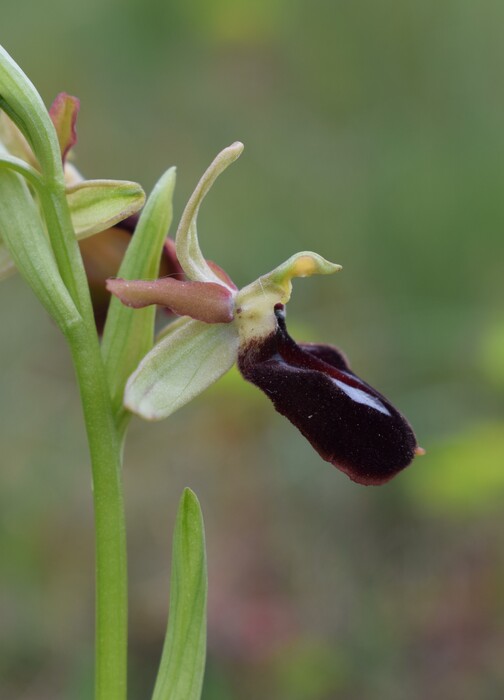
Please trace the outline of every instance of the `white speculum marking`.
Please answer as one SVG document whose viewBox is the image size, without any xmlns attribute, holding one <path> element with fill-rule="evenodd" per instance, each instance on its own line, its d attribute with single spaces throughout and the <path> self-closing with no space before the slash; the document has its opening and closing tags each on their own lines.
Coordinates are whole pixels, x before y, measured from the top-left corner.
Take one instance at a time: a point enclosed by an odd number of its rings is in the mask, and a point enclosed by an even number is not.
<svg viewBox="0 0 504 700">
<path fill-rule="evenodd" d="M 348 385 L 336 379 L 331 377 L 331 380 L 350 398 L 356 402 L 373 408 L 386 415 L 391 415 L 390 412 L 378 398 L 373 396 L 365 391 Z"/>
</svg>

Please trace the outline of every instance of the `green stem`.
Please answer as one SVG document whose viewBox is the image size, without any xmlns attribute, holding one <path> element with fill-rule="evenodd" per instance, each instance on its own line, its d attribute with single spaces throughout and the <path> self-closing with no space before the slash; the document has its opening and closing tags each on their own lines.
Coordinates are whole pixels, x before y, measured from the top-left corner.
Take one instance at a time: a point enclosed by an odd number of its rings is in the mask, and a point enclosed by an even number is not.
<svg viewBox="0 0 504 700">
<path fill-rule="evenodd" d="M 65 187 L 63 183 L 52 183 L 52 185 L 46 184 L 40 190 L 41 201 L 54 254 L 62 279 L 76 306 L 88 326 L 90 334 L 96 336 L 94 320 L 88 285 L 78 245 L 75 236 L 65 193 Z"/>
<path fill-rule="evenodd" d="M 68 333 L 67 337 L 71 350 L 80 390 L 92 466 L 96 551 L 96 639 L 95 700 L 125 700 L 127 691 L 127 587 L 126 534 L 121 472 L 122 439 L 123 431 L 116 422 L 94 320 L 87 282 L 80 254 L 73 230 L 63 187 L 55 185 L 51 188 L 44 188 L 41 200 L 56 260 L 65 284 L 83 318 L 83 323 Z"/>
<path fill-rule="evenodd" d="M 79 384 L 92 464 L 96 546 L 96 700 L 125 700 L 127 680 L 127 582 L 125 522 L 121 478 L 121 441 L 119 428 L 115 423 L 111 397 L 97 335 L 86 277 L 75 235 L 65 194 L 65 186 L 60 149 L 55 129 L 39 94 L 11 57 L 0 46 L 0 106 L 21 130 L 32 147 L 41 169 L 40 178 L 24 166 L 21 170 L 35 186 L 40 198 L 53 252 L 62 280 L 78 311 L 82 320 L 68 328 L 65 333 L 70 346 Z M 12 160 L 10 164 L 20 170 L 20 163 Z"/>
<path fill-rule="evenodd" d="M 88 333 L 81 331 L 69 339 L 80 389 L 92 465 L 96 552 L 96 647 L 95 700 L 125 700 L 127 685 L 127 585 L 126 534 L 121 476 L 121 443 L 116 427 L 98 343 L 91 340 Z"/>
</svg>

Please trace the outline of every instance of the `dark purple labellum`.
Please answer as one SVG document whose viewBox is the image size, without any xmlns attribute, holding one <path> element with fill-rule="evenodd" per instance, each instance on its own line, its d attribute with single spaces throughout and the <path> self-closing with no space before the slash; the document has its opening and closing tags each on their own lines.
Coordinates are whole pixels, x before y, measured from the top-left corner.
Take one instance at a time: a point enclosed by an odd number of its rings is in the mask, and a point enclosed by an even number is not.
<svg viewBox="0 0 504 700">
<path fill-rule="evenodd" d="M 347 474 L 353 481 L 367 485 L 378 485 L 386 482 L 410 463 L 419 449 L 412 429 L 404 417 L 379 393 L 356 376 L 351 370 L 344 355 L 334 347 L 322 345 L 299 345 L 288 335 L 283 308 L 274 309 L 278 320 L 277 330 L 264 341 L 251 343 L 240 351 L 238 365 L 243 377 L 263 390 L 272 401 L 277 411 L 288 418 L 309 441 L 321 457 Z"/>
</svg>

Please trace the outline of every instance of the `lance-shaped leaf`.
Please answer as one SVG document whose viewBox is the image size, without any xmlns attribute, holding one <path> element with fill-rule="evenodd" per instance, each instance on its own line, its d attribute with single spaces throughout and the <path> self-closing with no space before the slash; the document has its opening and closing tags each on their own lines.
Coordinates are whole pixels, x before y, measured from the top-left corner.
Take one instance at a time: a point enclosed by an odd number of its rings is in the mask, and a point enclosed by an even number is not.
<svg viewBox="0 0 504 700">
<path fill-rule="evenodd" d="M 30 285 L 46 309 L 64 333 L 80 320 L 80 316 L 62 281 L 41 221 L 39 212 L 26 184 L 20 176 L 6 169 L 0 169 L 0 234 L 17 268 Z"/>
<path fill-rule="evenodd" d="M 127 379 L 147 352 L 151 349 L 153 343 L 155 312 L 155 307 L 136 310 L 124 306 L 117 298 L 113 297 L 110 304 L 103 336 L 102 349 L 112 395 L 113 404 L 118 415 L 122 415 L 123 393 Z M 156 277 L 163 247 L 172 219 L 172 199 L 176 176 L 175 168 L 170 168 L 159 180 L 152 192 L 141 215 L 119 271 L 120 275 L 125 278 Z"/>
<path fill-rule="evenodd" d="M 217 275 L 204 258 L 199 245 L 197 230 L 197 217 L 201 203 L 217 178 L 225 169 L 239 157 L 243 150 L 243 143 L 236 142 L 220 152 L 203 175 L 188 202 L 181 218 L 176 237 L 177 256 L 189 280 L 204 282 L 222 282 L 222 278 Z"/>
<path fill-rule="evenodd" d="M 149 420 L 159 420 L 166 417 L 184 405 L 213 383 L 228 370 L 236 360 L 238 345 L 238 335 L 234 324 L 219 324 L 211 325 L 198 321 L 191 321 L 185 324 L 180 324 L 174 332 L 169 334 L 155 346 L 140 364 L 126 385 L 125 404 L 130 410 Z"/>
<path fill-rule="evenodd" d="M 141 187 L 137 183 L 126 181 L 102 180 L 86 180 L 66 190 L 67 200 L 70 210 L 72 221 L 77 237 L 81 239 L 107 229 L 140 210 L 145 202 L 145 195 Z"/>
<path fill-rule="evenodd" d="M 206 617 L 207 579 L 204 524 L 198 499 L 190 489 L 186 488 L 179 504 L 173 540 L 172 567 L 168 626 L 160 665 L 152 700 L 199 700 L 203 682 L 206 651 Z"/>
</svg>

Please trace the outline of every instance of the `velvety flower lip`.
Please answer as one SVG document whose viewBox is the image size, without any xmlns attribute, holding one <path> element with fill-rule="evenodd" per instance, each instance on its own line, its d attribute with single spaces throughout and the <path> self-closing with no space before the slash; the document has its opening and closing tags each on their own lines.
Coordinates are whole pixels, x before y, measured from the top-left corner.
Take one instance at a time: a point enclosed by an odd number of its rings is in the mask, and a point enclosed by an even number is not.
<svg viewBox="0 0 504 700">
<path fill-rule="evenodd" d="M 346 473 L 353 481 L 366 485 L 376 485 L 385 483 L 411 463 L 415 455 L 424 452 L 418 447 L 414 433 L 408 422 L 390 403 L 385 397 L 361 380 L 352 372 L 344 355 L 336 348 L 324 345 L 298 344 L 289 336 L 286 328 L 284 306 L 280 303 L 274 308 L 278 326 L 272 334 L 258 342 L 253 341 L 239 349 L 238 366 L 244 378 L 257 386 L 271 399 L 277 411 L 289 419 L 309 441 L 322 458 Z"/>
</svg>

